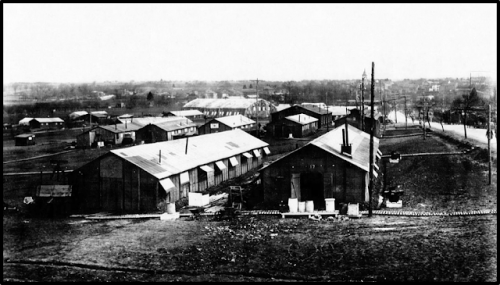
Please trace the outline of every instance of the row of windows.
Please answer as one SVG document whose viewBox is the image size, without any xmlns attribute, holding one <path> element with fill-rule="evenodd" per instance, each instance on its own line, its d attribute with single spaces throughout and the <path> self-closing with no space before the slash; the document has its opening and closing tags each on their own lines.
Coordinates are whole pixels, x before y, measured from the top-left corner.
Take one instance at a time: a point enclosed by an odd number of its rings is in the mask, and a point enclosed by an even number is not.
<svg viewBox="0 0 500 285">
<path fill-rule="evenodd" d="M 188 128 L 181 129 L 175 130 L 174 129 L 173 134 L 180 134 L 184 132 L 184 133 L 191 132 L 195 131 L 195 127 L 190 127 Z"/>
<path fill-rule="evenodd" d="M 237 115 L 241 113 L 237 111 L 226 111 L 228 112 L 220 111 L 204 111 L 204 114 L 208 116 L 215 116 L 217 115 L 222 116 L 226 116 Z"/>
</svg>

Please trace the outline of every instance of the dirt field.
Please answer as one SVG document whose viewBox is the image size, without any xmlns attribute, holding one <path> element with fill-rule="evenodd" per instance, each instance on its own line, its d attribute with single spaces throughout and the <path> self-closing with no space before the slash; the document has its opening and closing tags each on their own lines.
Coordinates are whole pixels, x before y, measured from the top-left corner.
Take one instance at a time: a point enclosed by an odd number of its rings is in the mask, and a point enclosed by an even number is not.
<svg viewBox="0 0 500 285">
<path fill-rule="evenodd" d="M 97 221 L 80 218 L 48 219 L 31 219 L 17 212 L 3 212 L 3 281 L 266 281 L 497 281 L 497 214 L 482 215 L 413 217 L 376 215 L 359 219 L 340 219 L 315 221 L 308 219 L 282 219 L 277 216 L 238 216 L 235 220 L 216 221 L 209 217 L 193 221 L 183 218 L 174 221 L 146 220 L 121 220 Z M 484 150 L 476 149 L 468 154 L 430 157 L 404 157 L 399 164 L 386 164 L 386 184 L 404 184 L 403 210 L 420 212 L 463 211 L 497 208 L 497 188 L 496 161 L 494 165 L 492 185 L 487 185 L 487 162 Z M 381 139 L 380 149 L 385 155 L 394 150 L 404 153 L 438 152 L 464 150 L 472 146 L 452 138 L 442 137 L 435 133 L 424 142 L 421 137 Z M 4 201 L 21 201 L 25 190 L 21 186 L 28 179 L 20 177 L 8 177 L 4 185 Z M 383 189 L 383 167 L 382 163 L 376 189 Z"/>
</svg>

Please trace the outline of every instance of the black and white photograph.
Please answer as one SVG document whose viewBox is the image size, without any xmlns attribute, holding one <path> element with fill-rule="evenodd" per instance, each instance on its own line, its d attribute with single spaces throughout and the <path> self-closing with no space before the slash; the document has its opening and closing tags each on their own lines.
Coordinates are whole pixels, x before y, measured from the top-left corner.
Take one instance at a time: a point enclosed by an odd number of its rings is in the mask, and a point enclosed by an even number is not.
<svg viewBox="0 0 500 285">
<path fill-rule="evenodd" d="M 497 282 L 497 3 L 37 3 L 3 3 L 3 283 L 20 282 Z"/>
</svg>

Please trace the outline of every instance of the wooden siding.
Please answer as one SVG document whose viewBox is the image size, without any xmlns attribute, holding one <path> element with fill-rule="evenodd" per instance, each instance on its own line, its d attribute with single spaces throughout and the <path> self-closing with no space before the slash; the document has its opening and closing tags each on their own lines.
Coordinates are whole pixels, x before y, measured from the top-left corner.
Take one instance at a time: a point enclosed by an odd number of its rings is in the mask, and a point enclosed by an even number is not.
<svg viewBox="0 0 500 285">
<path fill-rule="evenodd" d="M 359 168 L 347 162 L 312 145 L 308 145 L 262 170 L 262 183 L 264 190 L 264 201 L 278 206 L 279 201 L 286 201 L 294 195 L 292 192 L 292 181 L 297 192 L 295 197 L 307 196 L 306 191 L 299 181 L 308 175 L 313 177 L 317 172 L 317 177 L 321 177 L 319 184 L 323 190 L 322 198 L 335 198 L 337 203 L 344 202 L 359 203 L 367 201 L 365 176 L 366 172 Z"/>
</svg>

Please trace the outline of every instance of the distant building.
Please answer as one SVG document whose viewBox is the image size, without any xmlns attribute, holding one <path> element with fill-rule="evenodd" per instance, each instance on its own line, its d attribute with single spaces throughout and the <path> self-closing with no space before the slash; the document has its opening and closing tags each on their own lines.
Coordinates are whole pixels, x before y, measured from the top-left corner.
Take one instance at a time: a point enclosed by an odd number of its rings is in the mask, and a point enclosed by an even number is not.
<svg viewBox="0 0 500 285">
<path fill-rule="evenodd" d="M 268 118 L 270 113 L 274 111 L 274 105 L 267 101 L 262 99 L 252 99 L 230 98 L 227 99 L 196 99 L 185 104 L 183 108 L 184 110 L 194 109 L 198 110 L 208 117 L 220 117 L 240 114 L 250 118 L 255 118 L 258 114 L 259 118 Z"/>
<path fill-rule="evenodd" d="M 293 106 L 271 114 L 271 122 L 280 120 L 291 115 L 304 114 L 318 119 L 318 128 L 326 127 L 327 125 L 331 125 L 332 121 L 332 114 L 325 109 L 319 107 L 311 106 L 293 105 Z"/>
<path fill-rule="evenodd" d="M 190 120 L 184 117 L 170 117 L 174 120 L 152 123 L 148 124 L 141 128 L 136 131 L 136 141 L 141 142 L 148 143 L 152 143 L 164 141 L 168 141 L 187 137 L 192 136 L 197 134 L 197 125 Z"/>
<path fill-rule="evenodd" d="M 55 117 L 53 118 L 25 118 L 19 121 L 19 125 L 26 125 L 30 127 L 32 129 L 36 129 L 40 128 L 42 129 L 63 128 L 64 126 L 64 120 L 63 120 L 59 118 Z"/>
<path fill-rule="evenodd" d="M 273 137 L 289 137 L 290 135 L 294 138 L 300 138 L 305 137 L 312 134 L 316 132 L 318 128 L 318 119 L 304 114 L 298 114 L 282 118 L 278 120 L 273 120 L 272 122 L 268 123 L 266 127 Z"/>
<path fill-rule="evenodd" d="M 370 114 L 365 113 L 364 120 L 364 131 L 369 134 L 372 126 L 374 126 L 374 134 L 377 138 L 381 138 L 381 129 L 380 127 L 383 119 L 381 114 L 378 112 L 374 114 L 375 118 L 371 118 Z M 352 109 L 348 115 L 341 117 L 333 122 L 335 128 L 344 125 L 347 120 L 348 124 L 353 126 L 359 129 L 361 128 L 360 119 L 360 113 L 358 109 Z"/>
<path fill-rule="evenodd" d="M 25 146 L 32 145 L 36 144 L 35 139 L 35 135 L 33 134 L 21 134 L 16 136 L 15 137 L 15 146 Z"/>
<path fill-rule="evenodd" d="M 210 120 L 206 123 L 202 125 L 198 128 L 198 133 L 199 135 L 214 133 L 231 130 L 238 128 L 248 132 L 256 129 L 256 122 L 253 120 L 246 117 L 242 115 L 234 115 L 230 116 L 215 118 Z"/>
</svg>

